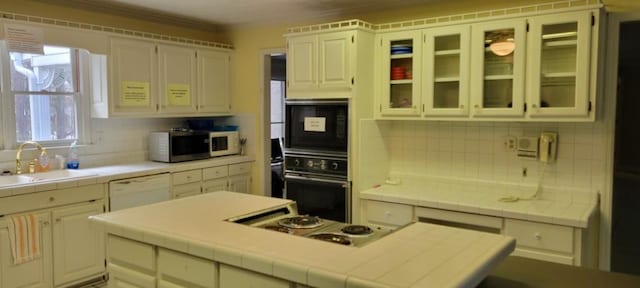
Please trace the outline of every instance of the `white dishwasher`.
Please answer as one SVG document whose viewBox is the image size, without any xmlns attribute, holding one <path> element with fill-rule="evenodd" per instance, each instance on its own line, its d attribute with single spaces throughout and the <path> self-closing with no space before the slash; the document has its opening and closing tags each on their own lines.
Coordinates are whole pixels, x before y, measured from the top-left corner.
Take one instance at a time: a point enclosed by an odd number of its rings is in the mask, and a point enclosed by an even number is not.
<svg viewBox="0 0 640 288">
<path fill-rule="evenodd" d="M 115 180 L 109 182 L 109 191 L 110 211 L 114 211 L 169 200 L 171 199 L 171 180 L 169 172 L 155 175 Z"/>
</svg>

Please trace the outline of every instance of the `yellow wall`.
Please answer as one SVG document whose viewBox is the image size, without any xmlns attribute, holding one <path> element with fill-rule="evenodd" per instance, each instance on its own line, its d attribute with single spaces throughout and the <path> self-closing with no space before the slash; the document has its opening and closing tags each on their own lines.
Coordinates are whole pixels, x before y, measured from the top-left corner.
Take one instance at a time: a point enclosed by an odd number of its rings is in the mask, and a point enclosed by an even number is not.
<svg viewBox="0 0 640 288">
<path fill-rule="evenodd" d="M 215 42 L 223 42 L 223 37 L 219 35 L 216 31 L 209 31 L 173 25 L 160 24 L 158 23 L 104 13 L 99 11 L 91 11 L 84 9 L 77 9 L 30 0 L 0 0 L 0 11 L 51 18 L 83 23 L 113 27 L 147 32 Z"/>
</svg>

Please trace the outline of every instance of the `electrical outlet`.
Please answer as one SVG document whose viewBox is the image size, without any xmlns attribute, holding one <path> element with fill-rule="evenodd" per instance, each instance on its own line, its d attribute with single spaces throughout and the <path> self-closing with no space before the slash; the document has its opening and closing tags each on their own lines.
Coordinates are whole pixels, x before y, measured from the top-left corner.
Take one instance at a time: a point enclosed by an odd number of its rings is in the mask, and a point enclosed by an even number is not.
<svg viewBox="0 0 640 288">
<path fill-rule="evenodd" d="M 516 137 L 512 136 L 506 136 L 503 142 L 505 150 L 510 151 L 515 151 L 517 147 L 516 142 Z"/>
</svg>

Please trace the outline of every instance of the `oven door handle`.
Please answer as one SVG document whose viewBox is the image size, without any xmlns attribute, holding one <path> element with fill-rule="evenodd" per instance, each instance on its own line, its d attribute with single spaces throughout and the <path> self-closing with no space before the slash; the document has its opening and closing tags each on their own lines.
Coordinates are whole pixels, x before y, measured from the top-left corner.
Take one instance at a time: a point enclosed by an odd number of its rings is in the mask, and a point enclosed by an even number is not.
<svg viewBox="0 0 640 288">
<path fill-rule="evenodd" d="M 343 188 L 348 188 L 348 181 L 346 180 L 334 180 L 322 178 L 307 177 L 303 176 L 289 175 L 285 175 L 284 177 L 286 182 L 287 179 L 292 180 L 300 180 L 317 182 L 321 182 L 337 184 L 343 184 Z"/>
</svg>

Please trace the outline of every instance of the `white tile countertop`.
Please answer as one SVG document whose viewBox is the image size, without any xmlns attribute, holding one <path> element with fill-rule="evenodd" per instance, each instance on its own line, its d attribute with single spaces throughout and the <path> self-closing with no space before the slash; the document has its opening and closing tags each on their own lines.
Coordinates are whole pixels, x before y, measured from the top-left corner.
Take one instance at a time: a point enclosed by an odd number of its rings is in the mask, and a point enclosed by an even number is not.
<svg viewBox="0 0 640 288">
<path fill-rule="evenodd" d="M 375 187 L 360 192 L 360 199 L 366 199 L 405 204 L 409 205 L 501 217 L 576 227 L 586 229 L 590 218 L 598 210 L 598 194 L 575 190 L 567 188 L 563 189 L 543 186 L 540 198 L 533 200 L 521 200 L 514 202 L 503 202 L 498 199 L 511 196 L 527 198 L 535 193 L 536 185 L 508 184 L 502 183 L 474 181 L 462 179 L 440 178 L 412 178 L 410 179 L 395 180 L 393 184 L 376 185 Z"/>
<path fill-rule="evenodd" d="M 91 217 L 96 221 L 105 225 L 105 232 L 159 246 L 314 287 L 474 287 L 500 262 L 514 250 L 515 241 L 512 237 L 422 223 L 413 223 L 362 247 L 345 246 L 225 221 L 225 219 L 287 204 L 288 200 L 229 192 L 217 192 L 118 211 Z"/>
<path fill-rule="evenodd" d="M 173 163 L 165 163 L 148 161 L 144 162 L 87 168 L 72 170 L 84 175 L 75 177 L 61 178 L 8 185 L 0 185 L 0 198 L 29 193 L 58 189 L 62 189 L 94 184 L 105 183 L 115 180 L 148 175 L 172 172 L 176 172 L 245 162 L 254 161 L 254 158 L 250 156 L 235 156 L 216 157 L 211 159 Z M 31 176 L 37 178 L 40 173 L 33 174 L 20 174 L 24 176 Z M 55 172 L 60 170 L 51 170 Z M 43 175 L 48 172 L 42 172 Z"/>
</svg>

